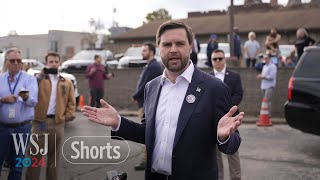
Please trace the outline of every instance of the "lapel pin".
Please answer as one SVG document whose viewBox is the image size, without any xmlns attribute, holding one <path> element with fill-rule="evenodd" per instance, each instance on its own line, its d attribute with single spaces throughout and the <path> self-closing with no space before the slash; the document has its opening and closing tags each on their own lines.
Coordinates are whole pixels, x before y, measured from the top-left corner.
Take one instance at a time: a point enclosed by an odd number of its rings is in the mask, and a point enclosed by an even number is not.
<svg viewBox="0 0 320 180">
<path fill-rule="evenodd" d="M 196 90 L 197 92 L 201 92 L 201 90 L 198 86 Z"/>
<path fill-rule="evenodd" d="M 196 97 L 194 95 L 190 94 L 186 97 L 186 101 L 189 103 L 194 103 L 196 99 Z"/>
</svg>

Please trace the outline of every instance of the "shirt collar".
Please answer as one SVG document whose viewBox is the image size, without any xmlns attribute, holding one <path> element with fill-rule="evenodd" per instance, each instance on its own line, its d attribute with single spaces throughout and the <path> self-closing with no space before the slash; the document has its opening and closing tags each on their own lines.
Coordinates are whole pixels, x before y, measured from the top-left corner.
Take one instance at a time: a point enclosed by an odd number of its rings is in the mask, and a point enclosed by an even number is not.
<svg viewBox="0 0 320 180">
<path fill-rule="evenodd" d="M 217 74 L 223 74 L 224 75 L 226 71 L 226 64 L 221 72 L 218 72 L 214 67 L 214 72 L 215 76 Z"/>
<path fill-rule="evenodd" d="M 192 79 L 192 78 L 195 68 L 192 62 L 193 61 L 189 61 L 189 65 L 188 67 L 182 74 L 178 76 L 176 80 L 179 81 L 180 81 L 179 79 L 183 78 L 189 82 L 190 84 Z M 170 80 L 167 77 L 166 73 L 167 69 L 166 68 L 163 72 L 162 76 L 161 77 L 161 82 L 160 82 L 162 86 L 164 84 L 165 80 Z"/>
<path fill-rule="evenodd" d="M 19 70 L 18 73 L 17 72 L 14 76 L 15 81 L 19 76 L 21 72 L 22 74 L 22 70 Z M 10 77 L 9 71 L 8 70 L 5 72 L 7 77 Z"/>
</svg>

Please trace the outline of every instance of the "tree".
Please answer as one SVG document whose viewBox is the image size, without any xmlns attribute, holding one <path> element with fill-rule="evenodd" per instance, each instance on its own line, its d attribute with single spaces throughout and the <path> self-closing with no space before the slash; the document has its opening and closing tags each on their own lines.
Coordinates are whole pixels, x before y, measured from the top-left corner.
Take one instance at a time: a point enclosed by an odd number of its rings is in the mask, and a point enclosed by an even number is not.
<svg viewBox="0 0 320 180">
<path fill-rule="evenodd" d="M 92 18 L 91 18 L 88 23 L 89 23 L 90 28 L 92 29 L 92 33 L 98 33 L 105 28 L 105 25 L 101 21 L 100 19 L 96 20 Z"/>
<path fill-rule="evenodd" d="M 171 18 L 171 16 L 167 10 L 163 8 L 160 9 L 147 14 L 148 15 L 144 18 L 146 19 L 145 23 L 147 23 L 157 20 L 170 20 Z"/>
</svg>

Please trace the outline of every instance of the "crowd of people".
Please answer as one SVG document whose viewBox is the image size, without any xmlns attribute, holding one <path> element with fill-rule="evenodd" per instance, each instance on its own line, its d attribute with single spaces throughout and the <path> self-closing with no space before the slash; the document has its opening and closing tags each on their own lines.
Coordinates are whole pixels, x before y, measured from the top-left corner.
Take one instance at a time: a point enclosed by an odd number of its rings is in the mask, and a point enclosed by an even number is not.
<svg viewBox="0 0 320 180">
<path fill-rule="evenodd" d="M 299 28 L 296 32 L 296 39 L 293 45 L 294 46 L 289 54 L 282 58 L 283 55 L 280 49 L 281 42 L 281 35 L 275 27 L 271 28 L 270 33 L 267 35 L 263 44 L 257 41 L 256 33 L 252 31 L 248 33 L 248 39 L 243 43 L 239 34 L 239 29 L 236 27 L 234 27 L 234 49 L 232 54 L 232 58 L 238 60 L 244 59 L 246 67 L 251 67 L 256 68 L 261 71 L 264 64 L 265 64 L 263 56 L 264 53 L 270 54 L 271 62 L 278 67 L 282 66 L 283 67 L 292 68 L 296 65 L 302 54 L 305 47 L 315 45 L 315 40 L 309 36 L 308 32 L 303 28 Z M 211 55 L 214 50 L 219 49 L 219 42 L 217 34 L 211 34 L 209 39 L 208 39 L 206 52 L 207 54 L 207 60 L 206 64 L 210 67 L 212 67 L 211 59 Z"/>
</svg>

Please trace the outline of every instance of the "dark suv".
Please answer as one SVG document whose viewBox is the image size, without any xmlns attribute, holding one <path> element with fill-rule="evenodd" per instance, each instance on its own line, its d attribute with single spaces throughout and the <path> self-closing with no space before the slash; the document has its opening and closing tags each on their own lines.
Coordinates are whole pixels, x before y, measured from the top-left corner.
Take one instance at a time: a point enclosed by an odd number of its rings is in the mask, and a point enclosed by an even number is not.
<svg viewBox="0 0 320 180">
<path fill-rule="evenodd" d="M 288 100 L 285 104 L 285 116 L 286 120 L 291 127 L 301 130 L 301 131 L 313 134 L 320 135 L 320 47 L 310 47 L 305 49 L 304 53 L 301 57 L 289 81 L 288 92 Z"/>
</svg>

